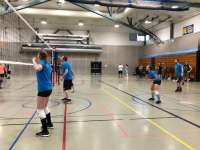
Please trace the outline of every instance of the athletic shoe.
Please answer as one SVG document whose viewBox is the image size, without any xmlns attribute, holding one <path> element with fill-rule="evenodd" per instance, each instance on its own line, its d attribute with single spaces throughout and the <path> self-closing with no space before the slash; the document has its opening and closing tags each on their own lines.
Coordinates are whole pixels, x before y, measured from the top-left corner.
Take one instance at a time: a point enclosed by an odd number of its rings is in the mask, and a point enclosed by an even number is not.
<svg viewBox="0 0 200 150">
<path fill-rule="evenodd" d="M 53 124 L 47 124 L 47 128 L 50 129 L 54 129 L 54 128 Z M 42 127 L 41 125 L 41 129 L 42 131 Z"/>
<path fill-rule="evenodd" d="M 43 119 L 41 119 L 42 129 L 42 131 L 37 133 L 36 132 L 36 136 L 45 137 L 49 137 L 49 134 L 47 126 L 47 119 L 45 118 Z"/>
<path fill-rule="evenodd" d="M 53 124 L 47 124 L 47 128 L 50 129 L 54 129 L 54 128 Z"/>
<path fill-rule="evenodd" d="M 49 137 L 49 132 L 48 131 L 44 131 L 44 130 L 35 134 L 37 135 L 35 136 L 45 137 Z"/>
<path fill-rule="evenodd" d="M 156 100 L 154 98 L 149 98 L 148 100 L 152 101 Z"/>
<path fill-rule="evenodd" d="M 66 103 L 71 103 L 72 100 L 70 99 L 65 98 L 64 100 L 63 98 L 63 102 Z"/>
<path fill-rule="evenodd" d="M 67 98 L 62 98 L 64 99 L 60 99 L 63 101 L 67 100 Z"/>
<path fill-rule="evenodd" d="M 160 104 L 162 102 L 160 100 L 155 102 L 156 104 Z"/>
<path fill-rule="evenodd" d="M 65 102 L 67 103 L 71 103 L 72 100 L 70 99 L 66 99 Z"/>
<path fill-rule="evenodd" d="M 175 91 L 175 92 L 179 92 L 179 88 L 178 87 Z"/>
</svg>

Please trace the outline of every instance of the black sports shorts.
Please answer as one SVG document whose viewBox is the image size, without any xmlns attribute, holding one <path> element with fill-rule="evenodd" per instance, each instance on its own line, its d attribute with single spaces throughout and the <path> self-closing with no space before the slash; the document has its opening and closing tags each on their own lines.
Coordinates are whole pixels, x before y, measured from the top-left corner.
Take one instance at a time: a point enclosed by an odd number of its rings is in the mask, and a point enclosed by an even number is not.
<svg viewBox="0 0 200 150">
<path fill-rule="evenodd" d="M 73 85 L 73 84 L 72 80 L 64 80 L 63 85 L 63 87 L 64 91 L 68 90 L 72 90 L 71 89 Z"/>
<path fill-rule="evenodd" d="M 4 78 L 4 74 L 0 74 L 0 77 Z"/>
<path fill-rule="evenodd" d="M 38 96 L 43 97 L 49 97 L 51 95 L 52 91 L 53 90 L 47 90 L 49 91 L 38 92 Z"/>
<path fill-rule="evenodd" d="M 118 71 L 119 74 L 123 74 L 123 71 Z"/>
<path fill-rule="evenodd" d="M 153 84 L 161 85 L 161 80 L 155 80 L 154 79 Z"/>
</svg>

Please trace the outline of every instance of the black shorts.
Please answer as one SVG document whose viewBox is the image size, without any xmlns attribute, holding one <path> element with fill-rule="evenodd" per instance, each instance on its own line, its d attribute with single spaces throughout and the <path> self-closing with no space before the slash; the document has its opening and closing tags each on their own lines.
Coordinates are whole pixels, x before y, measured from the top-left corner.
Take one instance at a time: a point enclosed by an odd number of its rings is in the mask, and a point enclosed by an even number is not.
<svg viewBox="0 0 200 150">
<path fill-rule="evenodd" d="M 177 78 L 177 83 L 178 83 L 182 82 L 183 78 L 182 76 L 178 77 Z"/>
<path fill-rule="evenodd" d="M 64 80 L 63 85 L 63 87 L 64 91 L 68 90 L 72 90 L 71 89 L 73 85 L 73 84 L 72 80 Z"/>
<path fill-rule="evenodd" d="M 154 79 L 153 84 L 160 85 L 161 85 L 161 80 L 155 80 Z"/>
<path fill-rule="evenodd" d="M 117 73 L 122 74 L 123 74 L 123 71 L 120 71 Z"/>
<path fill-rule="evenodd" d="M 4 74 L 0 74 L 0 77 L 4 78 Z"/>
<path fill-rule="evenodd" d="M 38 96 L 43 97 L 49 97 L 51 95 L 52 91 L 53 90 L 47 90 L 49 91 L 38 92 Z"/>
</svg>

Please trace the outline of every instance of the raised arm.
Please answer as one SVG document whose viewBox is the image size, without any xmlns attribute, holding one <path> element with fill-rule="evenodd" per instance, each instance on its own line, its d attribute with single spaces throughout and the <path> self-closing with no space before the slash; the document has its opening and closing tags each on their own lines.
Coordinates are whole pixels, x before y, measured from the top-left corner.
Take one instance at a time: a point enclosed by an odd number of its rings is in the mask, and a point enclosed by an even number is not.
<svg viewBox="0 0 200 150">
<path fill-rule="evenodd" d="M 37 70 L 37 72 L 42 70 L 42 65 L 38 64 L 36 60 L 36 58 L 35 56 L 32 60 L 33 64 L 33 67 L 36 72 Z"/>
</svg>

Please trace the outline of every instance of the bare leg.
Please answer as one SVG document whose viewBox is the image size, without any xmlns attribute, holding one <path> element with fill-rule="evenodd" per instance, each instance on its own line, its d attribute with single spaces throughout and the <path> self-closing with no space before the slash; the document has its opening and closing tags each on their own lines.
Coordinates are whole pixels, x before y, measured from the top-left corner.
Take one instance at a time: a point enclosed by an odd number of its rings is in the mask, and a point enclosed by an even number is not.
<svg viewBox="0 0 200 150">
<path fill-rule="evenodd" d="M 48 98 L 44 97 L 42 97 L 38 96 L 37 99 L 37 109 L 38 115 L 41 121 L 42 127 L 42 131 L 35 134 L 38 136 L 46 137 L 50 135 L 49 134 L 47 127 L 47 122 L 46 118 L 45 109 L 48 103 Z"/>
<path fill-rule="evenodd" d="M 150 88 L 152 97 L 148 100 L 154 100 L 155 98 L 154 85 L 153 83 L 152 83 Z"/>
<path fill-rule="evenodd" d="M 69 99 L 69 95 L 67 90 L 64 91 L 65 94 L 65 98 L 68 99 Z"/>
</svg>

